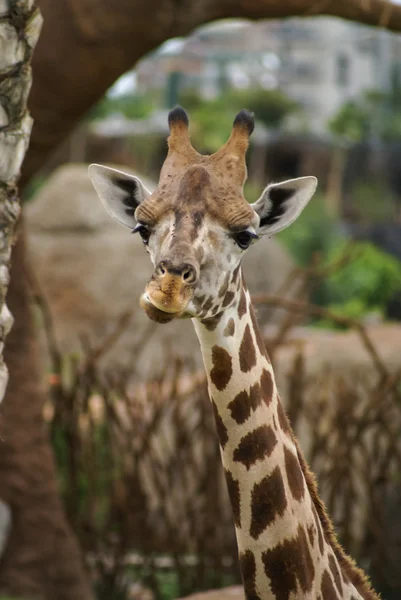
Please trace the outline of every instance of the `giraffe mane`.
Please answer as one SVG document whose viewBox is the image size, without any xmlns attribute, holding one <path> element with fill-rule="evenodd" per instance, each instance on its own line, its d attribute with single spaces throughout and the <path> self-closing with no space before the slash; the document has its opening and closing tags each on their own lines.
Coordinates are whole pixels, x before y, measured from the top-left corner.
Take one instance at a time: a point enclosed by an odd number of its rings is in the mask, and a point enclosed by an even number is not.
<svg viewBox="0 0 401 600">
<path fill-rule="evenodd" d="M 332 548 L 337 559 L 344 573 L 365 600 L 379 600 L 380 596 L 374 591 L 368 578 L 364 571 L 357 566 L 355 562 L 344 550 L 340 544 L 335 533 L 332 522 L 327 512 L 326 507 L 318 492 L 316 477 L 309 467 L 305 459 L 297 439 L 292 430 L 290 423 L 288 426 L 297 450 L 298 459 L 301 466 L 312 501 L 323 529 L 323 535 Z"/>
</svg>

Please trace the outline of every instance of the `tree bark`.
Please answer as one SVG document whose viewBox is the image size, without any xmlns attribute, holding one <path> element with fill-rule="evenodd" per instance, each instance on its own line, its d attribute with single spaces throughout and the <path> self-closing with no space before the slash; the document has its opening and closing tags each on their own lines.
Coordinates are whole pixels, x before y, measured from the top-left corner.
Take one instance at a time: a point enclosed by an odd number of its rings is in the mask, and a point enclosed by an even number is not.
<svg viewBox="0 0 401 600">
<path fill-rule="evenodd" d="M 28 145 L 32 122 L 26 104 L 31 82 L 31 54 L 39 35 L 42 19 L 32 0 L 0 0 L 0 356 L 0 402 L 3 397 L 8 377 L 5 363 L 9 365 L 10 376 L 7 397 L 1 408 L 0 455 L 0 593 L 21 595 L 28 594 L 47 599 L 91 600 L 93 597 L 83 570 L 79 549 L 66 521 L 58 494 L 55 467 L 42 416 L 43 393 L 34 340 L 34 330 L 24 265 L 24 241 L 21 237 L 14 248 L 10 284 L 7 299 L 13 310 L 15 325 L 9 333 L 13 319 L 5 303 L 5 297 L 9 280 L 9 262 L 19 208 L 17 185 L 21 165 Z M 9 332 L 4 363 L 2 356 L 5 337 Z"/>
<path fill-rule="evenodd" d="M 30 62 L 33 48 L 39 35 L 41 19 L 38 9 L 33 8 L 29 0 L 8 3 L 4 0 L 0 0 L 0 403 L 3 398 L 8 378 L 7 369 L 1 357 L 6 336 L 12 326 L 12 318 L 5 302 L 9 276 L 8 270 L 15 224 L 19 214 L 19 203 L 16 184 L 20 173 L 20 169 L 28 144 L 32 124 L 32 120 L 27 111 L 26 101 L 31 82 Z"/>
<path fill-rule="evenodd" d="M 59 495 L 55 465 L 42 414 L 44 393 L 36 343 L 31 302 L 26 273 L 24 236 L 21 230 L 12 255 L 11 279 L 8 297 L 16 320 L 7 340 L 5 358 L 10 370 L 10 380 L 5 400 L 2 407 L 3 426 L 0 459 L 1 484 L 0 495 L 3 502 L 11 507 L 12 525 L 4 552 L 0 559 L 0 595 L 4 593 L 53 600 L 91 600 L 93 595 L 83 568 L 82 556 L 76 540 L 71 532 L 65 516 Z"/>
<path fill-rule="evenodd" d="M 6 295 L 10 278 L 9 266 L 15 227 L 20 210 L 17 186 L 20 169 L 28 144 L 32 124 L 32 120 L 27 110 L 26 102 L 31 82 L 31 73 L 30 66 L 32 51 L 40 32 L 41 20 L 39 12 L 29 0 L 14 2 L 0 0 L 0 404 L 3 399 L 8 381 L 8 370 L 3 358 L 4 343 L 13 323 L 13 318 L 6 304 Z M 0 554 L 6 543 L 11 523 L 11 508 L 2 497 L 3 482 L 0 475 Z"/>
</svg>

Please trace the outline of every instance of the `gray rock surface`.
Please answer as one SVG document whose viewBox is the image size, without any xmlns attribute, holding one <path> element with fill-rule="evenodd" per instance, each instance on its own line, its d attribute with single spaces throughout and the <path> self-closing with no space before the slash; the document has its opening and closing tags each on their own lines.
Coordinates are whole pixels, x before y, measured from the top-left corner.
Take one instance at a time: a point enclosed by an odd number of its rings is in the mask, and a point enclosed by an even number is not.
<svg viewBox="0 0 401 600">
<path fill-rule="evenodd" d="M 121 314 L 132 308 L 134 312 L 129 324 L 116 345 L 104 358 L 108 366 L 128 365 L 133 363 L 142 375 L 159 373 L 167 353 L 190 357 L 200 366 L 201 358 L 198 342 L 190 321 L 178 321 L 157 327 L 157 334 L 137 302 L 153 269 L 139 237 L 130 235 L 129 231 L 114 222 L 99 201 L 87 174 L 87 164 L 69 164 L 56 170 L 25 210 L 30 258 L 33 269 L 54 316 L 57 338 L 63 352 L 79 352 L 83 335 L 98 343 L 110 332 Z M 247 282 L 253 294 L 277 290 L 293 264 L 285 251 L 275 240 L 264 239 L 252 248 L 244 258 L 244 270 Z M 134 354 L 133 349 L 144 336 L 140 351 Z M 143 181 L 150 190 L 155 183 Z M 261 311 L 260 318 L 266 317 Z"/>
</svg>

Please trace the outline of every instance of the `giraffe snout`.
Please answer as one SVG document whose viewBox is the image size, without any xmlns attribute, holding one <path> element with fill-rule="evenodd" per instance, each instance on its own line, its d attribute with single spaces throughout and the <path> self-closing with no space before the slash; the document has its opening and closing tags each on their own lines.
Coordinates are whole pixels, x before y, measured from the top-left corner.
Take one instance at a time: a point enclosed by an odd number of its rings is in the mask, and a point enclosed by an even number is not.
<svg viewBox="0 0 401 600">
<path fill-rule="evenodd" d="M 197 282 L 198 276 L 198 271 L 195 266 L 189 263 L 183 263 L 179 265 L 175 265 L 172 261 L 166 260 L 162 260 L 157 266 L 155 271 L 156 275 L 162 278 L 168 277 L 169 275 L 172 276 L 181 277 L 182 282 L 186 285 L 193 285 Z"/>
<path fill-rule="evenodd" d="M 196 266 L 188 262 L 177 264 L 169 260 L 163 260 L 157 264 L 154 273 L 145 290 L 141 305 L 145 310 L 150 318 L 154 318 L 155 308 L 157 311 L 157 320 L 160 322 L 161 313 L 170 315 L 171 318 L 180 317 L 183 315 L 193 295 L 195 285 L 198 279 L 198 270 Z"/>
</svg>

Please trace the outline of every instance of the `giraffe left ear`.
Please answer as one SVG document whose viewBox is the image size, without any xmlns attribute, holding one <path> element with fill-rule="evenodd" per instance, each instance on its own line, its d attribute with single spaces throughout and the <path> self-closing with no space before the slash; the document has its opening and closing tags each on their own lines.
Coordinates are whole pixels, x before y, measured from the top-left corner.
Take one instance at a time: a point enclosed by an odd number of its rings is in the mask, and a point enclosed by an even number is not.
<svg viewBox="0 0 401 600">
<path fill-rule="evenodd" d="M 89 175 L 93 185 L 101 201 L 109 213 L 114 219 L 127 228 L 134 229 L 136 225 L 135 214 L 136 209 L 142 201 L 152 194 L 147 190 L 138 177 L 123 172 L 112 168 L 96 164 L 91 164 L 88 169 Z"/>
<path fill-rule="evenodd" d="M 261 196 L 252 206 L 260 219 L 258 231 L 258 235 L 271 235 L 278 232 L 291 224 L 300 214 L 311 198 L 317 187 L 317 179 L 311 176 L 288 180 L 281 183 L 271 184 L 264 190 Z"/>
</svg>

